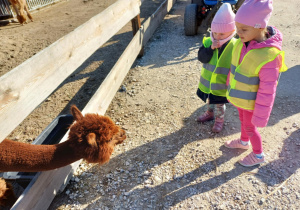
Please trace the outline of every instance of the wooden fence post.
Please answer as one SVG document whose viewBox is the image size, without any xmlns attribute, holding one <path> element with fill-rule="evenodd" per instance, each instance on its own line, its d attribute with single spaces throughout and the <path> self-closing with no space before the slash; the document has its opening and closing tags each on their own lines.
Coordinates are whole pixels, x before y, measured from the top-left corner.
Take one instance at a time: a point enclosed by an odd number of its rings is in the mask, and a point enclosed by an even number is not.
<svg viewBox="0 0 300 210">
<path fill-rule="evenodd" d="M 141 27 L 140 15 L 137 15 L 136 17 L 131 20 L 133 33 L 133 36 L 138 32 Z M 142 57 L 144 54 L 144 47 L 142 47 L 142 48 L 139 54 L 138 53 L 138 58 Z"/>
</svg>

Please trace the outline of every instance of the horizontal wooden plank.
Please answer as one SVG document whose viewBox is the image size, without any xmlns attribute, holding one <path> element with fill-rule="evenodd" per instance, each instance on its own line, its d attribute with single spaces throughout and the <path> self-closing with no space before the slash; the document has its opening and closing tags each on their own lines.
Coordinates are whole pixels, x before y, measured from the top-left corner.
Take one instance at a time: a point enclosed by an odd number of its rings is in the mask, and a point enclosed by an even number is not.
<svg viewBox="0 0 300 210">
<path fill-rule="evenodd" d="M 142 31 L 144 34 L 143 45 L 145 45 L 151 37 L 157 28 L 161 23 L 163 19 L 173 6 L 175 4 L 176 0 L 165 0 L 155 12 L 143 23 Z"/>
<path fill-rule="evenodd" d="M 96 113 L 104 115 L 115 94 L 119 88 L 139 53 L 143 46 L 144 41 L 144 37 L 150 37 L 158 26 L 157 24 L 148 24 L 146 27 L 142 26 L 140 30 L 136 34 L 103 82 L 89 102 L 82 111 L 84 113 Z M 68 178 L 78 167 L 81 161 L 78 161 L 65 167 L 50 171 L 39 173 L 31 187 L 26 189 L 26 191 L 18 200 L 12 209 L 16 210 L 27 209 L 36 209 L 36 210 L 48 208 L 57 193 L 62 185 L 66 184 Z M 169 11 L 176 0 L 165 0 L 155 16 L 151 19 L 156 22 L 160 22 L 163 20 L 164 16 L 158 13 L 166 14 L 166 11 Z M 62 140 L 64 142 L 67 138 L 67 133 Z M 169 9 L 165 10 L 168 8 L 162 5 L 169 5 Z"/>
<path fill-rule="evenodd" d="M 140 0 L 118 0 L 118 1 L 96 16 L 92 18 L 84 24 L 35 55 L 0 78 L 0 143 L 43 101 L 73 72 L 89 57 L 115 34 L 126 24 L 132 19 L 139 14 Z"/>
</svg>

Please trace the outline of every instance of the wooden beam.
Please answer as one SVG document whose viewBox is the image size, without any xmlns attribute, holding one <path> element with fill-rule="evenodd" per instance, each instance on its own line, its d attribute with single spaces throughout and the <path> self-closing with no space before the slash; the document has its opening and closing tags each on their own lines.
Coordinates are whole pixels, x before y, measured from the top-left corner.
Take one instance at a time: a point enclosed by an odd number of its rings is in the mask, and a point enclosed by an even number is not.
<svg viewBox="0 0 300 210">
<path fill-rule="evenodd" d="M 175 4 L 176 0 L 165 0 L 155 12 L 145 21 L 143 25 L 142 30 L 144 34 L 143 45 L 145 45 L 151 37 L 155 31 L 156 29 L 161 23 L 166 14 L 170 11 L 173 5 Z M 146 34 L 146 30 L 148 30 L 147 32 Z"/>
<path fill-rule="evenodd" d="M 133 31 L 133 35 L 134 35 L 138 32 L 141 27 L 140 15 L 137 16 L 133 19 L 131 20 Z M 142 57 L 144 53 L 144 49 L 142 46 L 142 48 L 138 56 L 138 57 Z"/>
<path fill-rule="evenodd" d="M 131 20 L 133 32 L 133 37 L 135 35 L 140 28 L 141 26 L 140 15 L 137 16 Z"/>
<path fill-rule="evenodd" d="M 120 86 L 145 43 L 144 41 L 145 37 L 150 38 L 158 26 L 157 24 L 147 24 L 147 26 L 143 25 L 139 31 L 135 35 L 119 59 L 88 103 L 82 111 L 83 114 L 90 113 L 96 113 L 104 115 L 115 94 L 118 90 Z M 70 176 L 78 167 L 81 161 L 78 161 L 68 166 L 54 170 L 39 173 L 32 182 L 30 188 L 28 186 L 12 208 L 13 210 L 30 209 L 32 210 L 47 209 L 55 196 L 63 185 L 67 183 Z M 156 12 L 155 16 L 151 17 L 151 21 L 155 23 L 161 22 L 164 18 L 163 14 L 170 10 L 175 1 L 176 0 L 165 0 Z M 67 133 L 62 140 L 63 141 L 67 140 Z"/>
<path fill-rule="evenodd" d="M 0 143 L 41 103 L 73 72 L 89 57 L 115 34 L 125 25 L 140 13 L 140 0 L 119 0 L 99 14 L 95 16 L 88 21 L 40 52 L 35 55 L 0 78 Z"/>
</svg>

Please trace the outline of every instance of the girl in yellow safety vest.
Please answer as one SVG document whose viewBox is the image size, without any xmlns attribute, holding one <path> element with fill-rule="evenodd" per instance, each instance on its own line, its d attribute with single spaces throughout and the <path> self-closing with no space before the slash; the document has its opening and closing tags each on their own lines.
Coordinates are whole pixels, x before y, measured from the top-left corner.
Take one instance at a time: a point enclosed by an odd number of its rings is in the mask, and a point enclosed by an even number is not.
<svg viewBox="0 0 300 210">
<path fill-rule="evenodd" d="M 228 90 L 226 94 L 228 101 L 237 107 L 241 124 L 241 135 L 239 139 L 232 140 L 225 143 L 225 147 L 232 148 L 249 149 L 249 140 L 251 143 L 253 152 L 240 160 L 240 164 L 247 167 L 263 163 L 265 159 L 262 146 L 262 139 L 256 127 L 266 127 L 273 106 L 279 73 L 287 70 L 284 61 L 284 53 L 281 49 L 282 43 L 282 35 L 280 31 L 272 26 L 266 26 L 271 15 L 273 7 L 272 0 L 246 0 L 236 13 L 235 21 L 238 35 L 240 37 L 235 44 L 233 50 L 229 80 Z"/>
<path fill-rule="evenodd" d="M 197 94 L 205 103 L 208 98 L 207 110 L 204 114 L 200 115 L 197 119 L 198 122 L 205 122 L 215 119 L 214 125 L 212 129 L 213 132 L 219 132 L 223 129 L 225 109 L 225 103 L 227 103 L 226 94 L 227 87 L 226 83 L 231 63 L 231 58 L 233 46 L 236 39 L 234 38 L 235 32 L 235 25 L 234 18 L 235 16 L 229 3 L 224 3 L 217 12 L 211 24 L 211 34 L 209 38 L 203 37 L 203 43 L 198 52 L 198 60 L 202 62 L 203 66 L 201 72 L 200 82 L 197 90 Z"/>
</svg>

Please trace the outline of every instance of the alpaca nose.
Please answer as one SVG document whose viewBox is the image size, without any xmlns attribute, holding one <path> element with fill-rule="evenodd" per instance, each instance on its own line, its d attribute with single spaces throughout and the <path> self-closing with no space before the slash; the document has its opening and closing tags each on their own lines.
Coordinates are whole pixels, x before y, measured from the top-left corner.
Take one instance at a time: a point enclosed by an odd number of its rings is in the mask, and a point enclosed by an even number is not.
<svg viewBox="0 0 300 210">
<path fill-rule="evenodd" d="M 126 134 L 124 130 L 122 129 L 120 129 L 118 135 L 117 139 L 116 137 L 117 140 L 116 144 L 121 144 L 126 138 Z"/>
<path fill-rule="evenodd" d="M 120 136 L 122 139 L 123 140 L 127 139 L 126 138 L 126 133 L 122 128 L 120 131 Z"/>
</svg>

